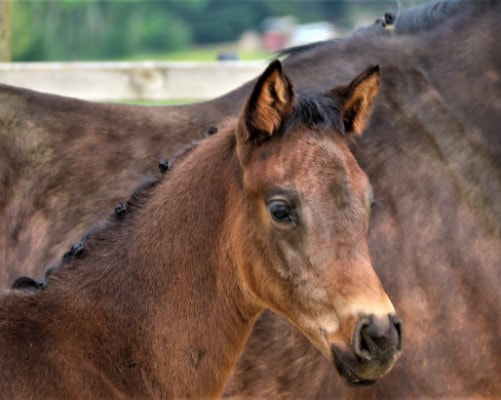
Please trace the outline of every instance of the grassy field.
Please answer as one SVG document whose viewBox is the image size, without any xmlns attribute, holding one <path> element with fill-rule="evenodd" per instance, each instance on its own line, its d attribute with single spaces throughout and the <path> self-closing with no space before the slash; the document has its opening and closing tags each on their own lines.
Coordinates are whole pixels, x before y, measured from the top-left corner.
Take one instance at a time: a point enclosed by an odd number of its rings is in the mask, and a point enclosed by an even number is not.
<svg viewBox="0 0 501 400">
<path fill-rule="evenodd" d="M 118 102 L 120 103 L 150 106 L 176 105 L 187 104 L 198 102 L 204 100 L 196 99 L 187 99 L 165 100 L 132 100 L 124 99 Z"/>
<path fill-rule="evenodd" d="M 218 54 L 231 52 L 237 54 L 240 60 L 264 60 L 271 59 L 274 55 L 261 51 L 247 51 L 238 49 L 235 45 L 230 44 L 226 45 L 215 45 L 211 46 L 195 47 L 183 50 L 161 54 L 139 54 L 127 59 L 129 61 L 151 60 L 152 61 L 216 61 Z"/>
</svg>

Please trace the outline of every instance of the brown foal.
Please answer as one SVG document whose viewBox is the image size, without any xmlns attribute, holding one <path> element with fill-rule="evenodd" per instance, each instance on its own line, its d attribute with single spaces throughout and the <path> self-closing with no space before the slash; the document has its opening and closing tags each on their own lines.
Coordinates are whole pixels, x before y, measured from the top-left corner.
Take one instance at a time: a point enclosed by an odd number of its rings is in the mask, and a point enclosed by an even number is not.
<svg viewBox="0 0 501 400">
<path fill-rule="evenodd" d="M 100 399 L 218 397 L 241 352 L 253 323 L 265 307 L 281 314 L 298 327 L 321 352 L 334 362 L 340 374 L 353 384 L 368 384 L 388 373 L 401 352 L 402 326 L 371 264 L 367 241 L 371 196 L 370 183 L 347 147 L 346 136 L 360 134 L 369 116 L 379 84 L 379 69 L 370 68 L 348 85 L 320 94 L 295 93 L 279 62 L 275 60 L 260 77 L 239 119 L 229 119 L 218 135 L 207 138 L 180 158 L 166 178 L 151 182 L 148 189 L 135 193 L 131 200 L 66 255 L 63 264 L 49 271 L 44 289 L 24 288 L 0 293 L 0 398 Z"/>
</svg>

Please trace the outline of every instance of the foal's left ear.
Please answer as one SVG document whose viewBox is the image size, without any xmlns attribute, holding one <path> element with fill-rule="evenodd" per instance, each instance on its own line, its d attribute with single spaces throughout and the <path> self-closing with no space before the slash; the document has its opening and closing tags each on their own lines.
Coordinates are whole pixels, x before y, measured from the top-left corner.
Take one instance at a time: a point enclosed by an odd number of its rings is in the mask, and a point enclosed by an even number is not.
<svg viewBox="0 0 501 400">
<path fill-rule="evenodd" d="M 379 89 L 380 81 L 380 75 L 379 66 L 375 66 L 369 68 L 354 79 L 349 85 L 335 88 L 329 93 L 332 95 L 340 96 L 342 104 L 342 118 L 346 135 L 350 134 L 361 135 L 369 119 L 372 109 L 373 101 Z"/>
<path fill-rule="evenodd" d="M 292 85 L 283 72 L 280 61 L 274 60 L 267 68 L 258 80 L 240 118 L 238 137 L 239 141 L 246 142 L 250 141 L 257 146 L 279 132 L 283 127 L 290 115 L 293 109 L 293 92 Z"/>
</svg>

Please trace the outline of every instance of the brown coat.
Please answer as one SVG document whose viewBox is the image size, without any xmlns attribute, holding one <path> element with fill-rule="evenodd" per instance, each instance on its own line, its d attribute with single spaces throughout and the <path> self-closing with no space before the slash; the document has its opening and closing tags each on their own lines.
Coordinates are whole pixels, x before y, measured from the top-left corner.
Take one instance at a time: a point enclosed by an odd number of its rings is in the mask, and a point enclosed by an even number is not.
<svg viewBox="0 0 501 400">
<path fill-rule="evenodd" d="M 501 392 L 498 367 L 501 357 L 498 338 L 501 304 L 499 289 L 500 241 L 501 150 L 498 129 L 501 125 L 499 109 L 501 60 L 498 52 L 500 5 L 495 2 L 458 3 L 460 7 L 438 9 L 438 13 L 414 12 L 410 29 L 406 29 L 404 20 L 393 32 L 378 28 L 292 55 L 283 64 L 296 87 L 333 86 L 347 81 L 368 65 L 379 64 L 382 72 L 382 86 L 373 119 L 363 139 L 356 144 L 355 155 L 372 182 L 376 201 L 369 237 L 375 267 L 407 328 L 403 357 L 392 372 L 378 384 L 362 391 L 348 388 L 338 378 L 335 370 L 295 329 L 281 319 L 265 312 L 257 324 L 226 394 L 244 397 L 291 397 L 390 398 L 494 396 Z M 143 175 L 151 175 L 160 156 L 168 156 L 241 107 L 252 86 L 248 85 L 214 101 L 182 107 L 152 108 L 95 104 L 60 98 L 2 86 L 0 92 L 0 230 L 1 284 L 8 286 L 21 274 L 39 277 L 48 264 L 53 263 L 98 219 L 103 218 Z"/>
<path fill-rule="evenodd" d="M 239 119 L 229 121 L 222 132 L 205 140 L 178 159 L 172 170 L 135 192 L 132 197 L 63 257 L 63 262 L 46 273 L 44 286 L 30 286 L 27 279 L 0 294 L 0 398 L 81 399 L 112 398 L 122 399 L 219 398 L 257 317 L 266 306 L 285 316 L 298 327 L 352 385 L 365 385 L 381 378 L 392 368 L 401 353 L 402 325 L 370 263 L 367 236 L 371 197 L 370 183 L 349 150 L 344 138 L 361 132 L 368 119 L 379 84 L 379 68 L 370 68 L 347 86 L 315 95 L 298 95 L 283 72 L 279 61 L 272 62 L 259 79 Z"/>
</svg>

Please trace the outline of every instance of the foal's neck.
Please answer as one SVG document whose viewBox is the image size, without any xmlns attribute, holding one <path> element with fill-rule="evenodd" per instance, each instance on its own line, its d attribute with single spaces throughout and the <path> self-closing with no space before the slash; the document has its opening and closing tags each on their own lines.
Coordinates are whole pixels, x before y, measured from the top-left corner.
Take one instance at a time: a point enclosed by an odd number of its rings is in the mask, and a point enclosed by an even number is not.
<svg viewBox="0 0 501 400">
<path fill-rule="evenodd" d="M 222 392 L 223 386 L 236 362 L 254 321 L 260 310 L 242 289 L 232 257 L 228 224 L 231 220 L 231 210 L 235 207 L 227 207 L 229 197 L 236 194 L 238 183 L 236 174 L 238 170 L 230 136 L 211 138 L 172 171 L 172 175 L 159 185 L 143 208 L 130 215 L 130 226 L 121 227 L 121 233 L 113 239 L 113 249 L 96 250 L 96 255 L 92 257 L 92 243 L 86 263 L 95 265 L 83 277 L 79 288 L 85 290 L 86 296 L 98 299 L 100 309 L 107 308 L 106 314 L 125 316 L 112 330 L 127 331 L 127 340 L 135 342 L 134 334 L 141 335 L 142 351 L 150 355 L 150 359 L 144 361 L 162 386 L 162 395 L 169 397 L 194 397 L 217 396 Z M 76 264 L 76 268 L 84 271 L 87 266 Z"/>
</svg>

